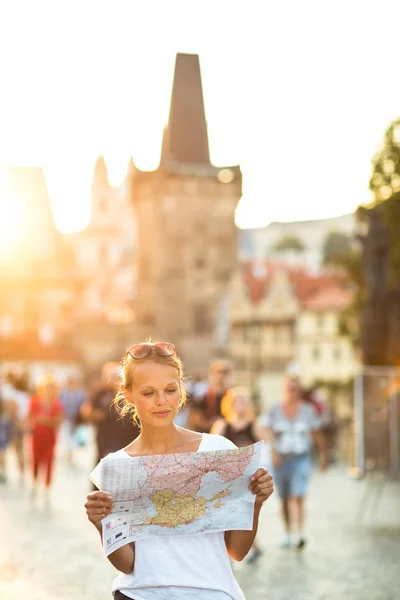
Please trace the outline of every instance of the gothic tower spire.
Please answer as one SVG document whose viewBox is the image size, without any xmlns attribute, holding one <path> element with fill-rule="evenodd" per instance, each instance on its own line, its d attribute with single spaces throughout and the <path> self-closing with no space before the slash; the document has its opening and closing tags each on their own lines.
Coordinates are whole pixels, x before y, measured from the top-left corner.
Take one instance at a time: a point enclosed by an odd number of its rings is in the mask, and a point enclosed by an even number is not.
<svg viewBox="0 0 400 600">
<path fill-rule="evenodd" d="M 197 55 L 178 53 L 176 57 L 174 76 L 168 124 L 164 131 L 161 156 L 161 164 L 176 163 L 185 163 L 210 164 L 208 136 L 204 105 L 199 58 Z"/>
<path fill-rule="evenodd" d="M 100 155 L 97 160 L 95 165 L 92 184 L 93 187 L 102 188 L 107 188 L 109 185 L 107 168 L 104 157 Z"/>
</svg>

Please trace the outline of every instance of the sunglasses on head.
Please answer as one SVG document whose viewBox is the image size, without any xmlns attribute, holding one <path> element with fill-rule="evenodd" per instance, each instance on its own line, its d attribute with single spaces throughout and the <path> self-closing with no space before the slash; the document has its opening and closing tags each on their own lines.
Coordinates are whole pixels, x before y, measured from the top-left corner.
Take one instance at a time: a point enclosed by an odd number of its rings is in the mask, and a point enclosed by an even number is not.
<svg viewBox="0 0 400 600">
<path fill-rule="evenodd" d="M 160 342 L 154 343 L 147 342 L 139 344 L 133 345 L 127 349 L 127 355 L 131 356 L 132 359 L 141 359 L 145 358 L 150 355 L 151 352 L 155 352 L 157 355 L 165 357 L 173 356 L 176 352 L 176 348 L 172 343 L 166 342 Z"/>
</svg>

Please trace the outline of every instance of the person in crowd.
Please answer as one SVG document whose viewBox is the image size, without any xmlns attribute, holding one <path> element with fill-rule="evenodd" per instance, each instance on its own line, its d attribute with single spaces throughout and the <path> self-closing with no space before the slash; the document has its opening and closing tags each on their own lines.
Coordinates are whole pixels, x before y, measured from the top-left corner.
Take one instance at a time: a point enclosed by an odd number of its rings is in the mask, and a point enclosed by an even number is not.
<svg viewBox="0 0 400 600">
<path fill-rule="evenodd" d="M 101 384 L 94 392 L 89 401 L 82 406 L 81 413 L 83 418 L 94 426 L 96 433 L 96 447 L 97 453 L 96 464 L 105 456 L 110 453 L 118 450 L 125 446 L 138 436 L 140 431 L 138 425 L 133 421 L 122 418 L 113 402 L 120 380 L 120 365 L 116 362 L 108 362 L 103 366 L 102 373 L 102 380 Z"/>
<path fill-rule="evenodd" d="M 302 399 L 313 407 L 320 421 L 320 430 L 321 434 L 324 438 L 324 442 L 326 447 L 328 460 L 334 462 L 334 456 L 336 447 L 337 427 L 337 422 L 333 411 L 327 400 L 317 386 L 315 385 L 307 389 L 303 390 Z"/>
<path fill-rule="evenodd" d="M 225 360 L 217 360 L 211 364 L 207 389 L 203 391 L 200 395 L 194 395 L 191 405 L 188 426 L 199 432 L 208 433 L 216 420 L 221 419 L 221 402 L 227 390 L 231 385 L 232 368 L 229 362 Z"/>
<path fill-rule="evenodd" d="M 304 548 L 306 541 L 304 534 L 304 501 L 308 488 L 312 467 L 312 451 L 314 445 L 320 456 L 321 468 L 325 469 L 327 464 L 326 453 L 323 437 L 319 431 L 320 423 L 313 407 L 302 401 L 300 384 L 297 377 L 289 375 L 285 378 L 283 398 L 281 402 L 273 406 L 265 416 L 262 424 L 268 429 L 272 445 L 272 458 L 274 479 L 281 502 L 282 511 L 286 533 L 283 543 L 283 547 L 289 547 L 295 544 L 298 549 Z"/>
<path fill-rule="evenodd" d="M 72 464 L 73 458 L 73 452 L 77 445 L 76 434 L 76 430 L 79 423 L 80 413 L 85 400 L 85 393 L 77 378 L 74 376 L 70 376 L 67 381 L 66 385 L 61 392 L 60 397 L 64 411 L 64 422 L 63 426 L 64 440 L 67 461 Z"/>
<path fill-rule="evenodd" d="M 221 410 L 222 418 L 217 420 L 212 427 L 210 433 L 223 436 L 234 443 L 237 447 L 244 447 L 265 439 L 266 433 L 262 426 L 256 419 L 255 407 L 248 389 L 244 387 L 235 387 L 228 390 L 224 396 L 221 403 Z M 249 563 L 256 562 L 262 553 L 255 540 L 248 561 Z"/>
<path fill-rule="evenodd" d="M 39 475 L 39 471 L 44 470 L 45 488 L 48 495 L 52 481 L 53 469 L 55 454 L 55 449 L 57 438 L 57 433 L 63 419 L 63 407 L 59 397 L 59 388 L 56 380 L 52 374 L 47 374 L 42 376 L 38 382 L 35 394 L 31 397 L 28 414 L 28 419 L 30 424 L 32 439 L 32 445 L 33 485 L 32 494 L 34 498 L 37 492 Z"/>
<path fill-rule="evenodd" d="M 12 420 L 10 412 L 8 403 L 4 399 L 0 392 L 0 484 L 3 484 L 7 482 L 6 465 L 6 452 L 9 445 L 11 439 L 12 429 Z"/>
<path fill-rule="evenodd" d="M 14 382 L 14 387 L 12 395 L 13 401 L 15 407 L 14 414 L 14 418 L 12 442 L 16 455 L 20 478 L 20 483 L 23 484 L 24 482 L 26 463 L 25 448 L 25 440 L 28 427 L 28 415 L 30 399 L 28 391 L 28 384 L 26 376 L 22 374 L 16 376 Z"/>
<path fill-rule="evenodd" d="M 249 482 L 250 489 L 255 495 L 255 511 L 252 531 L 212 532 L 178 536 L 156 535 L 130 543 L 116 550 L 108 558 L 119 572 L 113 586 L 114 600 L 138 599 L 145 600 L 192 598 L 198 600 L 243 600 L 244 596 L 232 573 L 229 556 L 237 560 L 242 560 L 251 548 L 257 531 L 259 514 L 263 504 L 273 491 L 272 478 L 265 469 L 258 469 Z M 173 344 L 166 342 L 145 342 L 129 348 L 123 360 L 122 380 L 115 400 L 122 413 L 139 422 L 141 427 L 140 435 L 115 455 L 124 460 L 130 457 L 214 450 L 235 447 L 233 443 L 221 436 L 191 431 L 177 426 L 174 422 L 177 413 L 185 402 L 185 388 L 183 384 L 183 367 Z M 89 494 L 85 505 L 88 518 L 101 534 L 101 519 L 112 511 L 112 501 L 107 494 L 97 491 Z M 96 480 L 101 467 L 97 467 L 91 476 Z"/>
</svg>

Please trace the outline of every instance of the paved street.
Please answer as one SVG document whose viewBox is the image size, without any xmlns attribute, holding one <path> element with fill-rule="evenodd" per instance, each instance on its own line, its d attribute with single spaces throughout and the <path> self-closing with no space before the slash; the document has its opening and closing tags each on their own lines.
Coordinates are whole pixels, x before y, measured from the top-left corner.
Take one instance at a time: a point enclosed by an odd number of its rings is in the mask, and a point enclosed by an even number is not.
<svg viewBox="0 0 400 600">
<path fill-rule="evenodd" d="M 385 486 L 378 509 L 373 507 L 362 523 L 357 517 L 366 482 L 349 479 L 344 469 L 336 468 L 324 474 L 315 473 L 308 508 L 308 527 L 309 545 L 302 554 L 279 548 L 281 532 L 277 498 L 271 499 L 263 512 L 259 538 L 264 554 L 257 565 L 242 563 L 235 566 L 235 572 L 248 600 L 398 600 L 400 595 L 400 484 L 389 483 Z M 91 454 L 84 448 L 79 454 L 76 468 L 68 467 L 60 457 L 58 464 L 50 514 L 46 512 L 42 497 L 33 506 L 27 489 L 21 489 L 13 471 L 11 484 L 0 487 L 0 599 L 5 600 L 109 600 L 113 569 L 102 555 L 98 534 L 86 520 L 83 505 L 88 486 L 87 476 L 91 466 Z"/>
</svg>

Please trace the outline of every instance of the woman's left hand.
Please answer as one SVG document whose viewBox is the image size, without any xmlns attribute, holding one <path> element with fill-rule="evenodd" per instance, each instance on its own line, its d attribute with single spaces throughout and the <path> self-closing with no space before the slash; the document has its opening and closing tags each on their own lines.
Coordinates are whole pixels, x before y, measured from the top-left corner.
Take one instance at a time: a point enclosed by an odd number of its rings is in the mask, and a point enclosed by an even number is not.
<svg viewBox="0 0 400 600">
<path fill-rule="evenodd" d="M 273 482 L 272 477 L 266 469 L 262 467 L 257 470 L 251 478 L 250 481 L 249 488 L 256 497 L 255 501 L 256 505 L 260 506 L 270 497 L 274 490 Z"/>
</svg>

